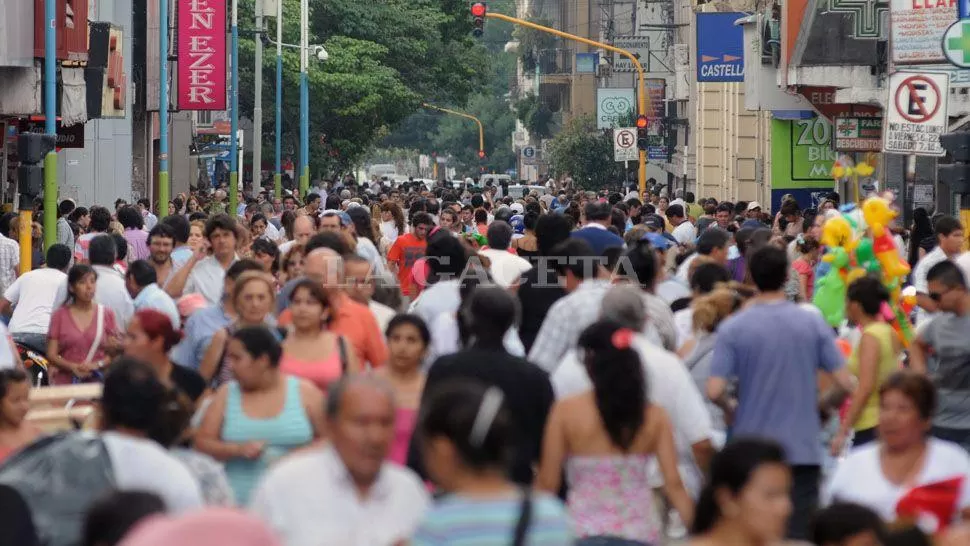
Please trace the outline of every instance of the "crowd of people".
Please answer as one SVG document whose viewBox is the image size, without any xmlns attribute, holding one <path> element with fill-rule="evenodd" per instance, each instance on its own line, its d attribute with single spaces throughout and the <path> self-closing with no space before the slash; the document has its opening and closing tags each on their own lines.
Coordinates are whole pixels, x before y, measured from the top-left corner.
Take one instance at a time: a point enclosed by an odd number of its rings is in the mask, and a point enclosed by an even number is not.
<svg viewBox="0 0 970 546">
<path fill-rule="evenodd" d="M 835 332 L 811 303 L 815 283 L 827 267 L 820 229 L 841 200 L 833 193 L 813 210 L 786 199 L 774 214 L 757 202 L 720 202 L 679 191 L 673 195 L 567 190 L 512 196 L 503 187 L 408 183 L 393 188 L 376 179 L 370 183 L 320 182 L 304 198 L 257 188 L 230 211 L 225 190 L 178 196 L 163 215 L 146 200 L 87 209 L 65 199 L 58 207 L 57 241 L 21 276 L 13 215 L 0 216 L 0 310 L 6 318 L 0 358 L 0 544 L 129 546 L 214 544 L 307 546 L 500 545 L 658 546 L 680 540 L 695 546 L 775 545 L 797 540 L 824 546 L 970 544 L 970 383 L 970 308 L 963 228 L 958 220 L 917 209 L 912 229 L 897 228 L 902 258 L 911 262 L 918 306 L 916 341 L 907 347 L 884 319 L 888 289 L 871 276 L 854 279 L 846 292 L 846 325 Z M 101 383 L 97 415 L 80 430 L 51 436 L 30 420 L 32 389 Z"/>
</svg>

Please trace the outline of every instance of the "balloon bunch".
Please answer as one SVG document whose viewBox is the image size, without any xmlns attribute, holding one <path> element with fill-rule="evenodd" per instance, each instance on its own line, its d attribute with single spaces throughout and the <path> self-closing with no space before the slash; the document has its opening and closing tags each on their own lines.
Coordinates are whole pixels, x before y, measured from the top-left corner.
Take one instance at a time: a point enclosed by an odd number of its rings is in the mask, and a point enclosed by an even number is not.
<svg viewBox="0 0 970 546">
<path fill-rule="evenodd" d="M 912 328 L 907 317 L 913 306 L 915 299 L 913 295 L 902 295 L 902 285 L 910 270 L 909 264 L 902 260 L 889 227 L 896 215 L 892 207 L 891 196 L 870 196 L 859 207 L 850 204 L 843 207 L 841 212 L 830 211 L 824 224 L 821 240 L 827 251 L 822 260 L 830 265 L 828 272 L 817 280 L 813 302 L 819 308 L 828 324 L 838 328 L 845 319 L 845 302 L 847 287 L 854 280 L 865 275 L 873 275 L 880 279 L 890 294 L 890 303 L 884 313 L 886 319 L 893 327 L 905 347 L 913 338 Z"/>
<path fill-rule="evenodd" d="M 857 205 L 862 202 L 862 195 L 860 177 L 865 178 L 871 177 L 875 173 L 875 169 L 868 161 L 862 161 L 856 164 L 853 161 L 850 157 L 843 155 L 834 162 L 831 172 L 831 175 L 835 181 L 852 181 L 854 189 Z"/>
</svg>

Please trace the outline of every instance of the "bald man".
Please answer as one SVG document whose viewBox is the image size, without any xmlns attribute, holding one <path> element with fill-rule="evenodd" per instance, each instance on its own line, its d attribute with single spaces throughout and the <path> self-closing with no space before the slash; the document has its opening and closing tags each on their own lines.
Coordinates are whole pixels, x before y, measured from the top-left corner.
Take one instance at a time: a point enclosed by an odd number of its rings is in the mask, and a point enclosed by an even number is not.
<svg viewBox="0 0 970 546">
<path fill-rule="evenodd" d="M 310 217 L 305 215 L 300 215 L 295 218 L 293 226 L 293 240 L 289 241 L 280 245 L 280 256 L 282 260 L 289 251 L 295 244 L 306 245 L 312 235 L 313 235 L 315 228 L 314 220 Z"/>
<path fill-rule="evenodd" d="M 387 461 L 387 455 L 395 435 L 395 406 L 390 385 L 367 374 L 345 377 L 331 386 L 327 398 L 327 421 L 330 441 L 324 446 L 307 449 L 282 461 L 267 472 L 253 495 L 250 510 L 277 531 L 285 544 L 330 544 L 379 545 L 400 544 L 413 534 L 430 503 L 430 498 L 421 481 L 411 470 Z"/>
<path fill-rule="evenodd" d="M 374 315 L 367 306 L 353 300 L 344 290 L 345 282 L 344 262 L 340 255 L 330 248 L 319 248 L 309 252 L 304 261 L 304 276 L 322 285 L 328 296 L 331 314 L 330 330 L 345 337 L 353 348 L 359 360 L 368 363 L 372 368 L 381 366 L 387 361 L 388 353 L 383 334 Z M 291 313 L 287 308 L 279 315 L 279 323 L 282 327 L 291 323 Z"/>
</svg>

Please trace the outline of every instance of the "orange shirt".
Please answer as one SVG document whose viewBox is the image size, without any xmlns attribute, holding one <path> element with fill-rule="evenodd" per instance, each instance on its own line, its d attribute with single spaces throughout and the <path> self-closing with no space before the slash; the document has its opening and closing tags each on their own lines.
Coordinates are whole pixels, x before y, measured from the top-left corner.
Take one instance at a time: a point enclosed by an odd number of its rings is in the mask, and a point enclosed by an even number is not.
<svg viewBox="0 0 970 546">
<path fill-rule="evenodd" d="M 412 287 L 412 277 L 411 273 L 415 263 L 419 259 L 424 257 L 427 245 L 427 241 L 423 239 L 419 239 L 414 235 L 410 233 L 398 236 L 388 253 L 387 262 L 397 264 L 397 274 L 402 293 L 406 296 L 412 296 L 414 291 Z"/>
<path fill-rule="evenodd" d="M 388 358 L 388 352 L 383 335 L 376 319 L 369 307 L 352 300 L 347 294 L 342 294 L 337 299 L 330 302 L 334 309 L 334 314 L 329 328 L 332 332 L 345 337 L 362 364 L 367 363 L 376 368 L 384 365 Z M 285 309 L 279 316 L 278 325 L 282 327 L 289 326 L 292 322 L 291 309 Z"/>
</svg>

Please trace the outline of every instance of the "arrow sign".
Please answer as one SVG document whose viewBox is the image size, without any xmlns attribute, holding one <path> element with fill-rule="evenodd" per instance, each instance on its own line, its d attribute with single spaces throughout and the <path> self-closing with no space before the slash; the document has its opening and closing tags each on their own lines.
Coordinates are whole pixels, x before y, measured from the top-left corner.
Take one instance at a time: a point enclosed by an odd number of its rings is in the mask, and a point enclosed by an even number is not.
<svg viewBox="0 0 970 546">
<path fill-rule="evenodd" d="M 696 13 L 697 35 L 697 82 L 744 82 L 744 56 L 743 28 L 735 23 L 746 14 L 735 12 L 719 12 L 715 13 Z"/>
</svg>

